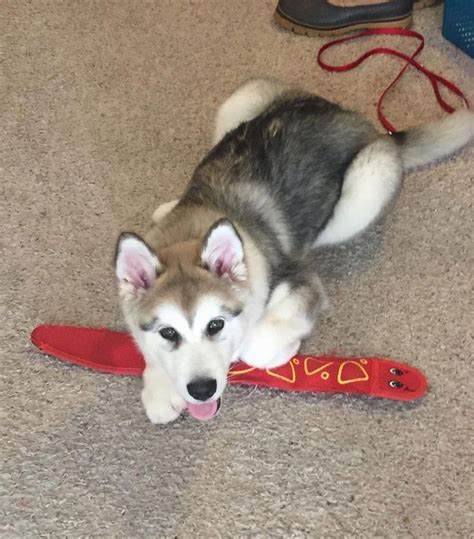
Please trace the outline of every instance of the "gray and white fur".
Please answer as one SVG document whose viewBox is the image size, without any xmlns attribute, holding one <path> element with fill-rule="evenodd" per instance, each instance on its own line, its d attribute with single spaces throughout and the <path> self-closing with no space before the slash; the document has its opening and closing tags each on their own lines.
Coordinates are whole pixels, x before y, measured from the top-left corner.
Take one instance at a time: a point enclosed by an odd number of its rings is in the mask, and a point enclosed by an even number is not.
<svg viewBox="0 0 474 539">
<path fill-rule="evenodd" d="M 288 361 L 311 331 L 320 312 L 325 308 L 326 298 L 313 261 L 315 248 L 347 241 L 361 233 L 379 218 L 398 192 L 404 172 L 451 155 L 474 139 L 474 114 L 463 109 L 440 121 L 393 135 L 380 135 L 370 123 L 358 114 L 311 94 L 286 87 L 280 83 L 264 79 L 249 81 L 236 90 L 222 105 L 217 114 L 213 147 L 198 166 L 181 198 L 161 206 L 154 214 L 155 226 L 144 240 L 134 235 L 121 235 L 117 250 L 117 269 L 124 312 L 130 328 L 147 361 L 143 401 L 148 415 L 153 422 L 166 422 L 175 418 L 184 407 L 219 400 L 225 387 L 227 367 L 238 358 L 258 368 L 278 367 Z M 183 314 L 181 343 L 172 351 L 155 330 L 153 320 L 159 319 L 162 328 L 172 327 L 165 314 L 175 309 Z M 215 391 L 204 399 L 196 398 L 188 389 L 198 380 L 214 381 Z M 226 321 L 218 339 L 211 338 L 204 328 L 218 318 Z M 235 316 L 220 315 L 218 305 Z M 185 283 L 194 278 L 194 289 Z M 180 353 L 186 360 L 180 368 Z M 207 359 L 210 353 L 220 361 Z"/>
</svg>

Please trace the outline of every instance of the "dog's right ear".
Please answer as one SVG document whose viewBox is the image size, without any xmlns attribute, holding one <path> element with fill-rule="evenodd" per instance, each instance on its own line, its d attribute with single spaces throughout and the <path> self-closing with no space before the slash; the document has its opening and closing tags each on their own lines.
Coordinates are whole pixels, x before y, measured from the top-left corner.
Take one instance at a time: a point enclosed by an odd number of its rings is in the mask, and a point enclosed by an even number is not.
<svg viewBox="0 0 474 539">
<path fill-rule="evenodd" d="M 158 259 L 141 237 L 129 232 L 120 234 L 117 244 L 115 261 L 116 273 L 121 288 L 127 291 L 131 292 L 135 295 L 150 288 L 160 270 L 160 264 Z"/>
</svg>

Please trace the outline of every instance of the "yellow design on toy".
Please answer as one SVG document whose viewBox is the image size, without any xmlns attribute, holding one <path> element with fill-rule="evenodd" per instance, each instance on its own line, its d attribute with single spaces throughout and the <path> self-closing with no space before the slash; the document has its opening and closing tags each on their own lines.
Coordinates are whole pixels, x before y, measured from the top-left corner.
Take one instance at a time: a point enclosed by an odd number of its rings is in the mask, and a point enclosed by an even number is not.
<svg viewBox="0 0 474 539">
<path fill-rule="evenodd" d="M 310 376 L 314 375 L 328 367 L 332 365 L 334 361 L 324 363 L 324 364 L 312 370 L 310 370 L 310 366 L 309 365 L 310 361 L 319 361 L 314 358 L 310 357 L 306 357 L 304 361 L 304 371 L 306 375 Z M 323 379 L 325 379 L 329 378 L 329 374 L 327 377 L 323 377 Z"/>
<path fill-rule="evenodd" d="M 235 370 L 233 369 L 228 373 L 228 377 L 230 377 L 239 375 L 246 374 L 255 370 L 257 368 L 253 367 L 249 367 L 249 368 L 239 370 Z"/>
<path fill-rule="evenodd" d="M 348 361 L 344 361 L 340 366 L 338 371 L 337 380 L 340 385 L 344 385 L 349 384 L 360 381 L 365 381 L 369 380 L 369 376 L 365 368 L 357 361 L 350 360 Z M 343 369 L 348 365 L 355 365 L 362 372 L 362 376 L 360 377 L 345 379 L 345 381 L 342 377 Z"/>
<path fill-rule="evenodd" d="M 277 372 L 275 372 L 269 369 L 266 369 L 266 373 L 271 376 L 293 384 L 296 382 L 296 372 L 295 365 L 299 365 L 299 360 L 296 358 L 292 358 L 288 364 L 290 366 L 291 370 L 291 378 L 288 377 L 281 374 Z"/>
</svg>

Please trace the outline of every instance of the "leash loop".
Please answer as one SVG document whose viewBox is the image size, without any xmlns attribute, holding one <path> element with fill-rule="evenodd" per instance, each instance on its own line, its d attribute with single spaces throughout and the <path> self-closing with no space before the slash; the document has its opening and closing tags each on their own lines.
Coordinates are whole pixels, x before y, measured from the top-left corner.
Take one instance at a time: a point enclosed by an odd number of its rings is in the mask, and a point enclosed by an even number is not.
<svg viewBox="0 0 474 539">
<path fill-rule="evenodd" d="M 469 102 L 461 90 L 454 83 L 424 67 L 415 59 L 424 48 L 425 42 L 423 35 L 413 30 L 394 28 L 381 28 L 377 29 L 368 29 L 354 35 L 331 41 L 322 46 L 318 52 L 317 59 L 318 65 L 323 69 L 330 72 L 342 72 L 349 71 L 357 67 L 371 56 L 385 54 L 397 57 L 405 61 L 405 65 L 394 79 L 385 89 L 377 101 L 377 112 L 379 120 L 385 129 L 391 134 L 398 131 L 386 117 L 383 110 L 383 101 L 392 88 L 397 84 L 408 68 L 412 66 L 427 77 L 430 82 L 437 100 L 440 105 L 446 112 L 451 113 L 455 110 L 450 104 L 445 101 L 440 92 L 440 86 L 444 87 L 462 99 L 465 106 L 469 109 Z M 323 53 L 330 48 L 349 41 L 375 35 L 396 35 L 406 37 L 415 38 L 419 43 L 415 51 L 410 56 L 398 50 L 387 47 L 376 47 L 367 51 L 355 60 L 349 63 L 340 65 L 332 65 L 323 60 Z"/>
</svg>

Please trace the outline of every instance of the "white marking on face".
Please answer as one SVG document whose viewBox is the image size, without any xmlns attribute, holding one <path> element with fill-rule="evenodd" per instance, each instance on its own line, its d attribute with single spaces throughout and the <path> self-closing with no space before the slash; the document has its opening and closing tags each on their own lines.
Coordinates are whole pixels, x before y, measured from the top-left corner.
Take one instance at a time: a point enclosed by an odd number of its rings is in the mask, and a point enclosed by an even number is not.
<svg viewBox="0 0 474 539">
<path fill-rule="evenodd" d="M 193 331 L 185 314 L 179 306 L 173 303 L 167 303 L 159 306 L 154 315 L 158 318 L 159 324 L 157 327 L 158 330 L 167 327 L 172 327 L 177 331 L 183 340 L 189 341 L 193 341 Z"/>
<path fill-rule="evenodd" d="M 197 402 L 189 394 L 187 388 L 188 384 L 199 378 L 211 378 L 217 381 L 217 389 L 213 398 L 220 398 L 226 384 L 228 369 L 242 340 L 243 330 L 241 322 L 238 317 L 226 309 L 221 298 L 210 295 L 202 297 L 199 301 L 193 313 L 186 313 L 176 304 L 171 303 L 161 304 L 154 313 L 158 320 L 155 331 L 143 332 L 144 344 L 148 350 L 152 350 L 176 385 L 179 392 L 187 402 Z M 179 333 L 180 339 L 178 346 L 174 346 L 162 337 L 158 331 L 166 327 L 171 327 Z M 222 330 L 211 337 L 207 332 L 208 323 L 216 319 L 221 319 L 225 322 Z"/>
<path fill-rule="evenodd" d="M 199 303 L 196 310 L 194 318 L 193 329 L 201 335 L 206 333 L 207 326 L 212 319 L 223 318 L 225 322 L 230 318 L 229 313 L 226 313 L 222 305 L 222 301 L 220 301 L 216 298 L 212 297 L 204 297 Z M 225 325 L 221 333 L 225 333 L 226 328 Z"/>
</svg>

